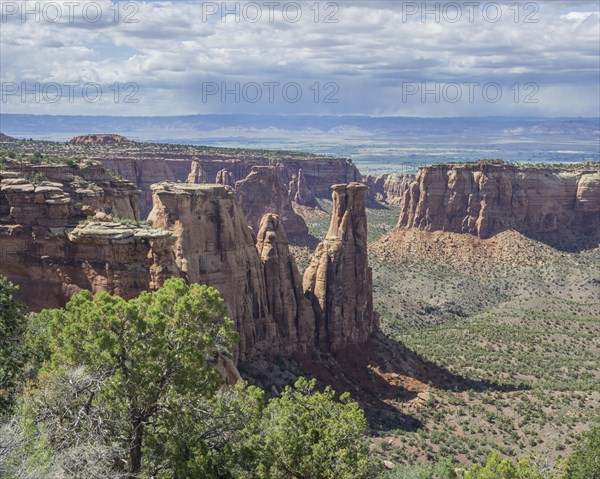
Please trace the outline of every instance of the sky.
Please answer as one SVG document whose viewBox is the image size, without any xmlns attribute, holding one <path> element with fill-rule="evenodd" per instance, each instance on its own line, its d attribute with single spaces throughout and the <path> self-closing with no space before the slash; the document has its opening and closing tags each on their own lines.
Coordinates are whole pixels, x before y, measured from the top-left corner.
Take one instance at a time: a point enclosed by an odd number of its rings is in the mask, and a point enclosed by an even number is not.
<svg viewBox="0 0 600 479">
<path fill-rule="evenodd" d="M 144 2 L 122 1 L 0 1 L 0 51 L 1 113 L 155 116 L 222 113 L 447 117 L 456 116 L 599 117 L 600 113 L 600 1 L 581 1 L 493 2 L 481 1 L 434 2 L 414 1 L 200 1 Z"/>
</svg>

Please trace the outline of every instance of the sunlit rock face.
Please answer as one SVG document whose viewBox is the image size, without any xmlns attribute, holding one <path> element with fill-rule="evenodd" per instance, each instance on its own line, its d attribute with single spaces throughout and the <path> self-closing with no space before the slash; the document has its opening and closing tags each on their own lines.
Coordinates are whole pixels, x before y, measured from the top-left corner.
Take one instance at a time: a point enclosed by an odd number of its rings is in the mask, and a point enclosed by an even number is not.
<svg viewBox="0 0 600 479">
<path fill-rule="evenodd" d="M 600 228 L 600 172 L 596 170 L 562 170 L 551 168 L 530 168 L 507 164 L 489 164 L 476 163 L 459 165 L 440 165 L 421 168 L 415 180 L 404 194 L 398 226 L 402 228 L 418 228 L 430 231 L 439 230 L 472 234 L 484 239 L 506 230 L 514 230 L 543 239 L 582 233 L 586 234 L 593 233 Z"/>
<path fill-rule="evenodd" d="M 358 183 L 333 185 L 333 205 L 331 223 L 325 240 L 319 244 L 304 275 L 303 284 L 307 296 L 311 301 L 315 312 L 317 341 L 319 348 L 334 351 L 339 350 L 350 344 L 359 344 L 366 341 L 377 326 L 377 318 L 373 311 L 372 272 L 368 262 L 367 245 L 367 220 L 365 210 L 365 197 L 368 186 Z"/>
</svg>

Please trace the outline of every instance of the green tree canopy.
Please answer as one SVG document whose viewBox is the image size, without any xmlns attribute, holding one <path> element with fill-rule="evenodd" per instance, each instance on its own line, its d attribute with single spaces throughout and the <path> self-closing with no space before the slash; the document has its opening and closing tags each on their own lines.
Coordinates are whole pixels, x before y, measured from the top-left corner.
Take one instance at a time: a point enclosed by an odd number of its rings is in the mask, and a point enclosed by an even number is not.
<svg viewBox="0 0 600 479">
<path fill-rule="evenodd" d="M 265 413 L 264 445 L 267 457 L 261 467 L 261 477 L 268 478 L 313 479 L 357 479 L 371 477 L 372 471 L 367 441 L 365 435 L 367 424 L 364 413 L 357 403 L 352 401 L 347 393 L 341 395 L 339 402 L 335 400 L 335 392 L 328 387 L 322 392 L 315 390 L 315 382 L 300 378 L 296 383 L 294 388 L 287 387 L 279 398 L 271 400 Z"/>
<path fill-rule="evenodd" d="M 75 295 L 64 309 L 47 310 L 37 316 L 31 327 L 39 333 L 31 340 L 44 362 L 38 378 L 39 388 L 29 391 L 29 403 L 37 417 L 49 417 L 48 410 L 56 410 L 56 397 L 49 395 L 47 385 L 55 384 L 54 378 L 67 377 L 74 368 L 83 367 L 90 380 L 82 382 L 82 390 L 75 395 L 80 404 L 70 419 L 72 426 L 92 423 L 100 429 L 107 442 L 116 441 L 121 443 L 128 457 L 116 461 L 127 473 L 138 474 L 142 469 L 142 457 L 147 444 L 158 448 L 146 451 L 157 463 L 164 453 L 164 448 L 151 439 L 168 426 L 171 416 L 181 410 L 181 403 L 199 401 L 215 394 L 222 382 L 221 374 L 208 363 L 217 356 L 227 353 L 236 339 L 222 299 L 216 290 L 204 285 L 188 285 L 181 279 L 168 279 L 162 289 L 152 293 L 146 292 L 129 301 L 103 292 L 93 296 L 87 290 Z M 55 415 L 56 420 L 64 421 L 65 415 Z"/>
<path fill-rule="evenodd" d="M 22 337 L 25 325 L 25 320 L 21 306 L 13 297 L 18 288 L 4 277 L 0 275 L 0 414 L 6 412 L 10 407 L 13 401 L 15 389 L 18 385 L 20 372 L 24 363 L 24 350 Z"/>
<path fill-rule="evenodd" d="M 565 463 L 561 465 L 563 469 L 558 477 L 567 479 L 600 479 L 600 426 L 596 424 L 584 437 L 582 443 L 577 445 L 572 455 L 568 457 Z"/>
</svg>

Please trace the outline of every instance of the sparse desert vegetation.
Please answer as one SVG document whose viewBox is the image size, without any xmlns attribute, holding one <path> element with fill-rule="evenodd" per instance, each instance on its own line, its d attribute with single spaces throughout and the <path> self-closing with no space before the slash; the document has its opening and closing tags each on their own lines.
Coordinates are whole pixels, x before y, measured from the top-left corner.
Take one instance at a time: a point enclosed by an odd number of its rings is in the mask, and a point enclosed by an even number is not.
<svg viewBox="0 0 600 479">
<path fill-rule="evenodd" d="M 417 407 L 408 402 L 403 409 L 423 424 L 415 430 L 394 429 L 377 431 L 375 442 L 380 455 L 398 465 L 417 465 L 411 474 L 410 467 L 397 477 L 431 477 L 433 469 L 419 468 L 418 464 L 437 463 L 446 458 L 454 464 L 484 463 L 492 451 L 515 460 L 528 453 L 540 464 L 553 465 L 569 454 L 585 432 L 600 421 L 600 257 L 598 250 L 579 253 L 565 253 L 512 232 L 504 232 L 489 251 L 479 246 L 482 257 L 470 256 L 470 249 L 459 244 L 475 241 L 469 235 L 420 233 L 402 243 L 379 241 L 384 233 L 393 229 L 397 221 L 397 208 L 368 208 L 371 247 L 370 260 L 374 273 L 374 304 L 381 317 L 381 327 L 386 334 L 424 358 L 465 379 L 491 382 L 497 386 L 456 391 L 429 386 L 429 401 Z M 329 215 L 323 214 L 306 220 L 314 236 L 326 234 Z M 306 252 L 301 248 L 294 248 L 301 266 L 305 264 Z M 326 202 L 319 202 L 325 211 L 331 206 Z"/>
</svg>

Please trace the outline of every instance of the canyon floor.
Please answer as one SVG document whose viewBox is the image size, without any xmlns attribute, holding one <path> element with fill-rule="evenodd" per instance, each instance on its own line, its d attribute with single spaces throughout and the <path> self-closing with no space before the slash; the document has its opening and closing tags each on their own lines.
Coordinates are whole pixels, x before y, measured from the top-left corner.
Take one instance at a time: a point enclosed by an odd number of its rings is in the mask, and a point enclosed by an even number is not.
<svg viewBox="0 0 600 479">
<path fill-rule="evenodd" d="M 423 462 L 447 456 L 463 462 L 481 461 L 494 449 L 514 457 L 533 452 L 542 461 L 552 462 L 568 453 L 580 434 L 599 418 L 600 401 L 600 249 L 568 254 L 509 230 L 484 241 L 468 235 L 439 232 L 394 231 L 398 208 L 369 208 L 370 261 L 373 268 L 375 309 L 380 313 L 383 334 L 371 347 L 364 364 L 355 364 L 350 356 L 335 359 L 336 365 L 349 368 L 340 375 L 329 371 L 331 383 L 361 396 L 371 419 L 374 446 L 382 456 L 397 463 Z M 331 202 L 321 201 L 322 211 L 306 217 L 311 234 L 319 238 L 325 236 Z M 309 246 L 294 246 L 293 250 L 301 270 L 308 264 Z M 270 367 L 274 375 L 290 366 Z M 321 368 L 320 376 L 327 377 L 327 368 Z"/>
</svg>

